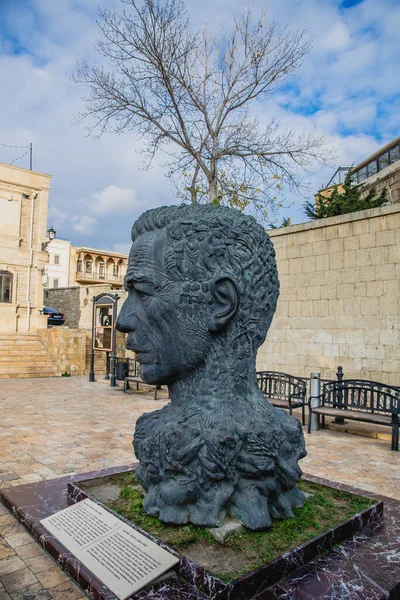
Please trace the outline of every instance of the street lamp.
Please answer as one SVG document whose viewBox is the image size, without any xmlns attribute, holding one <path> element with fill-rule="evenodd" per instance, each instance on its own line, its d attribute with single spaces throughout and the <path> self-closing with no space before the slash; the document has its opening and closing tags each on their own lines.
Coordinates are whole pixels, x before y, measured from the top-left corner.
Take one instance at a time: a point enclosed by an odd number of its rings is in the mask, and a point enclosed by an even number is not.
<svg viewBox="0 0 400 600">
<path fill-rule="evenodd" d="M 46 251 L 47 247 L 50 242 L 56 238 L 56 233 L 55 229 L 51 227 L 47 232 L 48 241 L 42 243 L 42 251 Z"/>
</svg>

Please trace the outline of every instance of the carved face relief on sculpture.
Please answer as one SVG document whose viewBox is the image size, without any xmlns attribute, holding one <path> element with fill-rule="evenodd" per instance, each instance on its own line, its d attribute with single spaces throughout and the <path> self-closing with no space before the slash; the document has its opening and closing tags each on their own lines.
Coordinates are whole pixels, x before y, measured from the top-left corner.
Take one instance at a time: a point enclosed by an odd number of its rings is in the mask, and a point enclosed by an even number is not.
<svg viewBox="0 0 400 600">
<path fill-rule="evenodd" d="M 292 507 L 302 505 L 304 498 L 295 485 L 301 475 L 297 460 L 305 455 L 303 434 L 298 420 L 271 406 L 263 397 L 256 383 L 255 362 L 257 349 L 264 340 L 275 310 L 279 288 L 273 247 L 263 228 L 251 217 L 247 217 L 235 210 L 211 205 L 164 207 L 143 213 L 132 229 L 133 242 L 125 282 L 128 295 L 117 322 L 117 328 L 128 334 L 127 347 L 135 351 L 145 382 L 153 384 L 168 384 L 171 403 L 160 410 L 142 416 L 137 423 L 134 441 L 135 454 L 139 461 L 136 476 L 147 492 L 143 507 L 166 522 L 183 523 L 190 521 L 202 525 L 218 525 L 227 514 L 235 515 L 249 528 L 260 529 L 271 525 L 271 518 L 292 516 Z"/>
<path fill-rule="evenodd" d="M 165 231 L 151 231 L 143 234 L 134 241 L 130 255 L 129 264 L 125 281 L 128 296 L 118 321 L 118 328 L 128 334 L 127 347 L 135 352 L 141 367 L 143 379 L 150 384 L 169 383 L 185 376 L 186 372 L 203 364 L 209 351 L 210 339 L 204 319 L 204 311 L 200 310 L 196 315 L 196 327 L 180 305 L 183 292 L 183 282 L 174 280 L 168 276 L 165 266 L 165 251 L 167 240 Z"/>
</svg>

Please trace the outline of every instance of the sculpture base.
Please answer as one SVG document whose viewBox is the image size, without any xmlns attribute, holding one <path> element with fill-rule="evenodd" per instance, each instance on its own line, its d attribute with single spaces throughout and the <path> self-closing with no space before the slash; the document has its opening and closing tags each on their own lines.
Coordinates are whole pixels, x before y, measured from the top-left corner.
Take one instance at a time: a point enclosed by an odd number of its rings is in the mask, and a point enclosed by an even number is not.
<svg viewBox="0 0 400 600">
<path fill-rule="evenodd" d="M 219 580 L 185 557 L 181 557 L 179 576 L 157 586 L 150 587 L 138 594 L 136 598 L 158 600 L 201 600 L 206 595 L 210 598 L 221 600 L 228 597 L 234 600 L 270 600 L 281 597 L 299 598 L 306 594 L 314 598 L 330 598 L 328 590 L 343 590 L 343 596 L 350 600 L 358 598 L 361 586 L 364 600 L 375 600 L 392 597 L 400 590 L 400 578 L 394 554 L 399 555 L 400 537 L 400 501 L 367 494 L 377 500 L 374 506 L 308 543 L 229 584 Z M 79 488 L 79 481 L 101 477 L 128 470 L 128 466 L 75 476 L 68 476 L 58 479 L 1 490 L 0 496 L 4 504 L 8 507 L 43 546 L 85 591 L 93 600 L 116 600 L 109 590 L 86 569 L 79 564 L 53 537 L 40 538 L 44 531 L 39 521 L 65 507 L 72 501 L 67 499 L 67 488 L 76 501 L 88 495 Z M 362 535 L 357 535 L 311 564 L 307 564 L 322 548 L 328 549 L 361 528 L 363 527 Z M 314 477 L 307 477 L 311 481 L 362 495 L 366 494 L 362 491 Z M 386 509 L 383 513 L 383 500 Z"/>
</svg>

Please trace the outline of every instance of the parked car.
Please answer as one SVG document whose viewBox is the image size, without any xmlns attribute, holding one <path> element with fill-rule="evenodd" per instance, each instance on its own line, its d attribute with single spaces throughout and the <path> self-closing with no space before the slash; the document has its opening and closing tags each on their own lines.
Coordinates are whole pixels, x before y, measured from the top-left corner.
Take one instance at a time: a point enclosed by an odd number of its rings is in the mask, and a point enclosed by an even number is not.
<svg viewBox="0 0 400 600">
<path fill-rule="evenodd" d="M 63 325 L 65 321 L 64 314 L 59 312 L 55 309 L 50 307 L 45 306 L 43 309 L 43 314 L 48 315 L 48 326 L 51 325 Z"/>
</svg>

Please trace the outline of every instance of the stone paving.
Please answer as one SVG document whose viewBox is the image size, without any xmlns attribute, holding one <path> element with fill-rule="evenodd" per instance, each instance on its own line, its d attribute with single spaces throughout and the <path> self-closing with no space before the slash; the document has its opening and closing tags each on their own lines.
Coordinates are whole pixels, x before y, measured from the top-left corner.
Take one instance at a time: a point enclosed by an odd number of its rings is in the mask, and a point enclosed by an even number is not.
<svg viewBox="0 0 400 600">
<path fill-rule="evenodd" d="M 121 388 L 111 388 L 102 380 L 90 384 L 85 377 L 3 380 L 0 385 L 0 487 L 6 487 L 48 479 L 71 473 L 85 472 L 107 467 L 128 464 L 134 459 L 131 443 L 136 420 L 143 413 L 162 407 L 167 400 L 165 391 L 160 392 L 159 400 L 154 401 L 152 392 L 131 392 L 124 394 Z M 391 452 L 389 441 L 334 431 L 325 430 L 306 435 L 307 457 L 300 462 L 305 472 L 392 497 L 400 500 L 400 453 Z M 0 504 L 0 600 L 77 600 L 85 597 L 83 593 L 59 567 L 41 549 L 7 510 Z"/>
</svg>

